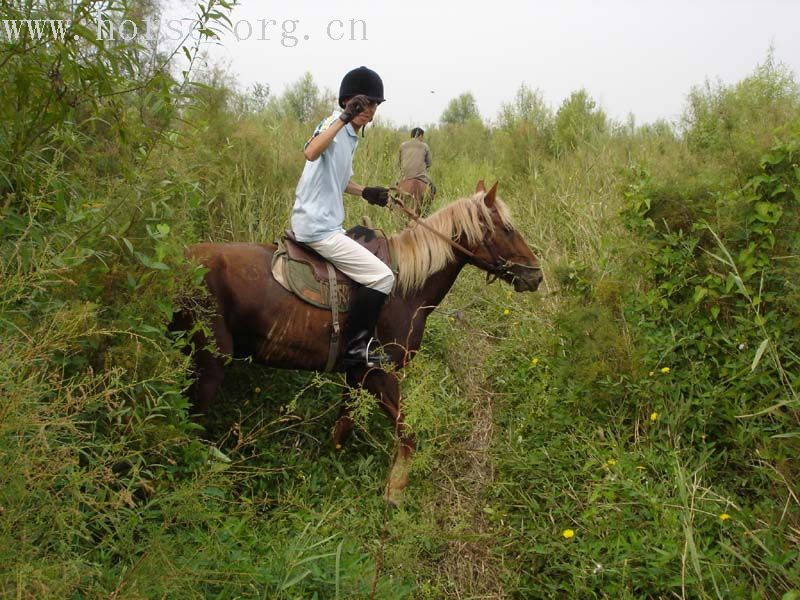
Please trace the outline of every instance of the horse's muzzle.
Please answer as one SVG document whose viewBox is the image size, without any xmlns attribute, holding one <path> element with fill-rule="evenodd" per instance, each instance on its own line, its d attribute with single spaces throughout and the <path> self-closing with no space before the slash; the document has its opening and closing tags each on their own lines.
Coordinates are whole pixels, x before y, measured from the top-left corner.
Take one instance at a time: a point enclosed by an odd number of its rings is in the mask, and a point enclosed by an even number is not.
<svg viewBox="0 0 800 600">
<path fill-rule="evenodd" d="M 513 285 L 516 292 L 536 291 L 542 281 L 543 277 L 541 269 L 529 267 L 522 265 L 514 265 L 509 269 L 513 277 Z"/>
</svg>

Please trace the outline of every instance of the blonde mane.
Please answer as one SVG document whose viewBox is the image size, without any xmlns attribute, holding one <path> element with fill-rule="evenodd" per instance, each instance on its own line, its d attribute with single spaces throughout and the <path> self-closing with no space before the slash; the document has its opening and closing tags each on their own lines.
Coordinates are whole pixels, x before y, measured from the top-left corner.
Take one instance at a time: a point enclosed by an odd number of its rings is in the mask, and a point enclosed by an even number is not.
<svg viewBox="0 0 800 600">
<path fill-rule="evenodd" d="M 403 296 L 420 288 L 431 275 L 441 270 L 455 259 L 453 246 L 426 228 L 413 222 L 409 227 L 389 238 L 390 248 L 398 264 L 398 277 L 395 285 L 398 293 Z M 490 210 L 484 202 L 485 192 L 480 192 L 469 198 L 462 198 L 444 207 L 423 220 L 427 226 L 455 241 L 464 236 L 468 247 L 474 247 L 482 240 L 484 223 L 492 233 L 495 229 Z M 498 197 L 495 201 L 495 207 L 504 226 L 512 227 L 509 211 L 503 202 Z"/>
</svg>

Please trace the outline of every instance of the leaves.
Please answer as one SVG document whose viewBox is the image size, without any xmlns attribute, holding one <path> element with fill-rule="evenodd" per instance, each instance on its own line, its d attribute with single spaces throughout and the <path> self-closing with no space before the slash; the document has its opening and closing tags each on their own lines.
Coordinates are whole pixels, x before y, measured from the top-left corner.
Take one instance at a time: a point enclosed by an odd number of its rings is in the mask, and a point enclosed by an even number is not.
<svg viewBox="0 0 800 600">
<path fill-rule="evenodd" d="M 762 341 L 757 350 L 752 363 L 751 368 L 751 372 L 755 370 L 759 363 L 764 353 L 767 349 L 770 342 L 769 338 Z"/>
</svg>

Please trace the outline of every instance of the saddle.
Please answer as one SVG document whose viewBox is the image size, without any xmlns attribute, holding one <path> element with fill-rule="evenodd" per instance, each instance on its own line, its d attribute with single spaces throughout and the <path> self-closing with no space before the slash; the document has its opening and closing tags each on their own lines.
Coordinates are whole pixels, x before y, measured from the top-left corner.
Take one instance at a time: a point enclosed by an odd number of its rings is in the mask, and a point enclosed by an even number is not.
<svg viewBox="0 0 800 600">
<path fill-rule="evenodd" d="M 287 230 L 284 237 L 277 242 L 278 247 L 273 256 L 272 265 L 273 278 L 289 291 L 305 302 L 317 307 L 331 311 L 331 339 L 325 370 L 330 371 L 334 369 L 338 359 L 341 333 L 338 313 L 349 311 L 351 292 L 356 283 L 309 247 L 295 239 L 293 232 Z M 383 232 L 363 226 L 357 226 L 346 232 L 347 235 L 369 250 L 396 273 L 396 264 L 392 257 L 387 238 Z"/>
<path fill-rule="evenodd" d="M 273 256 L 272 267 L 273 277 L 286 289 L 304 301 L 319 308 L 330 309 L 335 304 L 338 311 L 345 312 L 349 309 L 351 289 L 356 283 L 308 246 L 296 240 L 292 231 L 287 230 L 283 238 L 277 242 L 278 248 Z M 345 233 L 366 248 L 394 271 L 396 267 L 389 247 L 388 240 L 383 232 L 363 226 L 356 226 Z"/>
</svg>

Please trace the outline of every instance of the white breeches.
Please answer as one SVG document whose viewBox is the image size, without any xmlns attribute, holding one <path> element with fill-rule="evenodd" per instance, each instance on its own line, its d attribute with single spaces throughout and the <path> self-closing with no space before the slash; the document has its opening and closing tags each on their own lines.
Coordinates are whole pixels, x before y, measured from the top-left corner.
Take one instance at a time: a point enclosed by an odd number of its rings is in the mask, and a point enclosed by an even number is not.
<svg viewBox="0 0 800 600">
<path fill-rule="evenodd" d="M 364 247 L 343 233 L 339 232 L 319 241 L 304 243 L 319 254 L 327 259 L 337 268 L 358 283 L 388 295 L 391 291 L 394 283 L 394 276 L 390 268 Z"/>
</svg>

